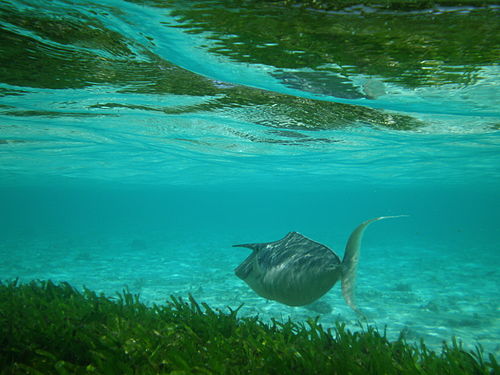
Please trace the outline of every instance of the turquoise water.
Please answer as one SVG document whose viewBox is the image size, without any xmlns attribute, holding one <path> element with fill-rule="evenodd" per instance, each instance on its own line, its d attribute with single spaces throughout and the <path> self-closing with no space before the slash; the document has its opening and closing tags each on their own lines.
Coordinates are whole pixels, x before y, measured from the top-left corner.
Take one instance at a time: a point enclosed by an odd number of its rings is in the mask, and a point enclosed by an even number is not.
<svg viewBox="0 0 500 375">
<path fill-rule="evenodd" d="M 405 66 L 405 74 L 388 69 L 373 73 L 364 65 L 331 62 L 349 55 L 326 54 L 322 45 L 295 46 L 286 62 L 271 35 L 262 34 L 254 22 L 274 22 L 311 17 L 311 29 L 301 30 L 306 39 L 316 20 L 333 25 L 345 12 L 323 12 L 264 6 L 254 9 L 250 5 L 204 1 L 185 4 L 111 0 L 98 3 L 57 1 L 45 2 L 4 1 L 0 6 L 0 78 L 0 279 L 65 281 L 112 295 L 126 286 L 150 303 L 164 303 L 171 294 L 194 297 L 217 307 L 244 305 L 241 314 L 258 314 L 263 318 L 303 319 L 318 315 L 326 326 L 340 319 L 356 330 L 357 317 L 344 303 L 338 285 L 312 306 L 290 307 L 260 298 L 232 272 L 248 256 L 248 250 L 230 247 L 236 243 L 275 241 L 294 230 L 327 245 L 341 255 L 350 232 L 361 222 L 372 217 L 404 214 L 408 217 L 375 223 L 366 231 L 358 273 L 356 300 L 371 324 L 384 328 L 393 339 L 403 330 L 410 341 L 422 338 L 434 348 L 455 335 L 471 348 L 478 343 L 497 356 L 500 352 L 500 241 L 500 208 L 499 67 L 468 47 L 459 55 L 464 64 L 441 60 L 436 71 L 437 54 L 416 67 L 394 56 L 394 66 Z M 381 17 L 458 17 L 473 19 L 479 11 L 497 15 L 498 7 L 479 10 L 473 8 L 437 9 L 406 13 L 374 12 Z M 239 14 L 246 21 L 233 27 L 230 17 L 221 29 L 208 22 L 217 7 Z M 498 51 L 498 22 L 483 39 L 490 40 L 490 51 Z M 349 17 L 368 19 L 368 15 L 351 9 Z M 341 50 L 340 40 L 332 38 L 331 51 Z M 473 28 L 461 30 L 472 34 L 461 42 L 474 41 Z M 283 44 L 294 31 L 290 26 L 282 36 Z"/>
</svg>

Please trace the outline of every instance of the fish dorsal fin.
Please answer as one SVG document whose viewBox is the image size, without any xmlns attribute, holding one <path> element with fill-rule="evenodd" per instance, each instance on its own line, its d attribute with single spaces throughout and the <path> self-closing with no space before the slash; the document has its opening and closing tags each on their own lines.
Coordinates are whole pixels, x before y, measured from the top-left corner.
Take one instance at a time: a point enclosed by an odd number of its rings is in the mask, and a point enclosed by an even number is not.
<svg viewBox="0 0 500 375">
<path fill-rule="evenodd" d="M 273 245 L 276 244 L 280 244 L 283 246 L 292 247 L 294 246 L 300 248 L 306 247 L 311 248 L 317 248 L 326 249 L 333 252 L 329 247 L 325 245 L 311 239 L 297 232 L 290 232 L 285 236 L 281 240 L 269 243 Z"/>
<path fill-rule="evenodd" d="M 289 243 L 303 241 L 312 241 L 308 239 L 308 238 L 297 232 L 290 232 L 280 240 L 271 242 L 262 243 L 258 243 L 240 244 L 232 245 L 232 247 L 241 247 L 248 248 L 257 252 L 261 249 L 269 245 L 273 246 L 279 243 Z"/>
</svg>

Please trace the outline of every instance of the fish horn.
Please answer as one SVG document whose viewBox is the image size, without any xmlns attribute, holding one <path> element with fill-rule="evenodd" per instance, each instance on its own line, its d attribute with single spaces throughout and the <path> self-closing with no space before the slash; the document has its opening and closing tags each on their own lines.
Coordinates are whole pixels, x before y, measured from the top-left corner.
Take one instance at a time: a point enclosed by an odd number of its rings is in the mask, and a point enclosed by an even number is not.
<svg viewBox="0 0 500 375">
<path fill-rule="evenodd" d="M 262 244 L 260 243 L 251 243 L 249 244 L 236 244 L 231 246 L 234 247 L 242 247 L 252 249 L 252 250 L 257 251 L 262 247 Z"/>
<path fill-rule="evenodd" d="M 356 306 L 354 299 L 354 291 L 355 287 L 356 271 L 359 260 L 361 243 L 364 231 L 368 225 L 376 221 L 391 218 L 405 217 L 409 215 L 400 215 L 396 216 L 383 216 L 368 220 L 360 224 L 352 233 L 348 240 L 346 247 L 342 264 L 343 264 L 343 270 L 341 279 L 342 287 L 342 292 L 347 305 L 351 307 L 356 312 L 360 313 Z"/>
</svg>

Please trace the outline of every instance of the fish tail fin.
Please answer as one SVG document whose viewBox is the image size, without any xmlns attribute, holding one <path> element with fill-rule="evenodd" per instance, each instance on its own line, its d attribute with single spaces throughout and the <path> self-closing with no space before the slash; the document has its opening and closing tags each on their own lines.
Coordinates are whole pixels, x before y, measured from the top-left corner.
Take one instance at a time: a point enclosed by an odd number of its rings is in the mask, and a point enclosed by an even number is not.
<svg viewBox="0 0 500 375">
<path fill-rule="evenodd" d="M 368 220 L 360 224 L 352 233 L 348 240 L 345 251 L 342 263 L 343 265 L 343 270 L 341 280 L 342 288 L 342 292 L 347 305 L 351 307 L 354 311 L 360 313 L 360 312 L 356 306 L 354 295 L 356 276 L 356 272 L 359 261 L 361 243 L 364 231 L 368 225 L 376 221 L 384 219 L 402 217 L 408 215 L 401 215 L 397 216 L 384 216 Z"/>
</svg>

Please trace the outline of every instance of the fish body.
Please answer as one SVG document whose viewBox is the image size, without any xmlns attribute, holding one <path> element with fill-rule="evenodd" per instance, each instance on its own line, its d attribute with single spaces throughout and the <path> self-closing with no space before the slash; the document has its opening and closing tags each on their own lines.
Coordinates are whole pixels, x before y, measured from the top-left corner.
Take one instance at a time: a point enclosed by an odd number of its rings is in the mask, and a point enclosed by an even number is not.
<svg viewBox="0 0 500 375">
<path fill-rule="evenodd" d="M 265 243 L 257 243 L 233 245 L 235 247 L 245 247 L 251 249 L 252 253 L 235 269 L 235 274 L 244 281 L 259 295 L 267 299 L 274 300 L 290 306 L 300 306 L 307 305 L 317 300 L 326 293 L 341 279 L 342 290 L 345 301 L 353 310 L 358 311 L 354 299 L 354 292 L 356 271 L 359 260 L 361 242 L 364 231 L 369 224 L 379 220 L 399 216 L 386 216 L 368 220 L 357 226 L 350 236 L 342 259 L 328 247 L 310 239 L 297 232 L 290 232 L 281 240 Z"/>
</svg>

